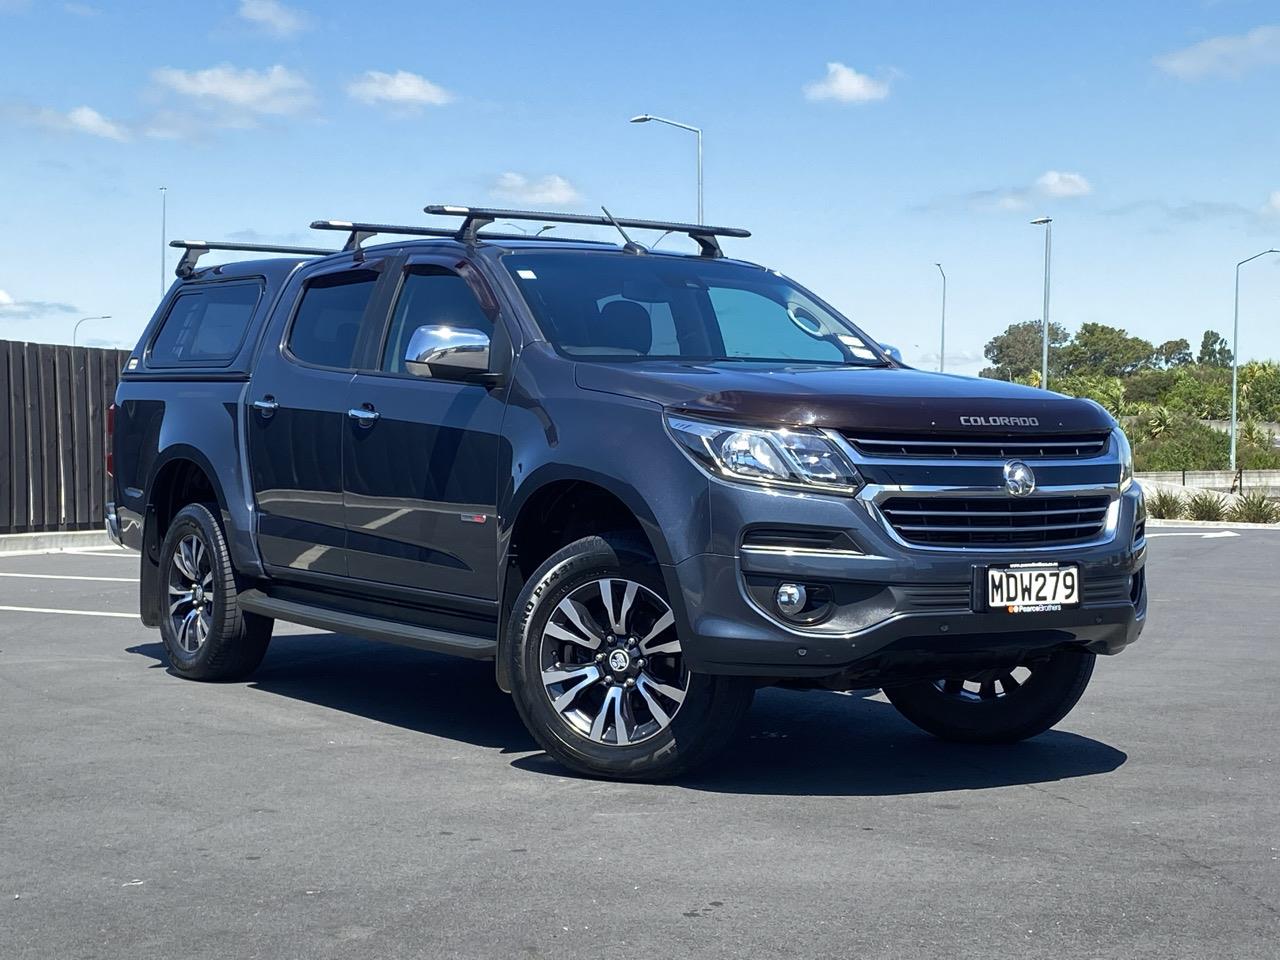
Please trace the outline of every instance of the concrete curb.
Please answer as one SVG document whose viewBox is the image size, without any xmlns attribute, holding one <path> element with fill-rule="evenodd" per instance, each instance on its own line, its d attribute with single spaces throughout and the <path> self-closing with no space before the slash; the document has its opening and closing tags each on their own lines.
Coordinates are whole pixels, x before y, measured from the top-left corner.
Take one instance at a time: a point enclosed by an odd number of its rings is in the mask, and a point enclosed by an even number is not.
<svg viewBox="0 0 1280 960">
<path fill-rule="evenodd" d="M 1148 526 L 1159 527 L 1174 527 L 1238 529 L 1252 529 L 1280 531 L 1280 523 L 1267 524 L 1223 521 L 1203 521 L 1148 518 L 1147 522 Z"/>
<path fill-rule="evenodd" d="M 0 556 L 35 553 L 55 552 L 72 549 L 103 548 L 115 546 L 104 530 L 87 530 L 89 531 L 45 532 L 0 535 Z"/>
</svg>

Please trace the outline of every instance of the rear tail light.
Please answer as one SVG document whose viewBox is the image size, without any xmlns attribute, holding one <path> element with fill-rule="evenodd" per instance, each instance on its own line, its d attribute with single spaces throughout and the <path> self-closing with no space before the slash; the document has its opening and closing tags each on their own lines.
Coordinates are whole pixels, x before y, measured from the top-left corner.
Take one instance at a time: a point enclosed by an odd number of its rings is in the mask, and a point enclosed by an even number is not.
<svg viewBox="0 0 1280 960">
<path fill-rule="evenodd" d="M 114 476 L 113 440 L 116 409 L 116 405 L 113 401 L 106 410 L 106 450 L 105 461 L 106 473 L 109 478 Z"/>
</svg>

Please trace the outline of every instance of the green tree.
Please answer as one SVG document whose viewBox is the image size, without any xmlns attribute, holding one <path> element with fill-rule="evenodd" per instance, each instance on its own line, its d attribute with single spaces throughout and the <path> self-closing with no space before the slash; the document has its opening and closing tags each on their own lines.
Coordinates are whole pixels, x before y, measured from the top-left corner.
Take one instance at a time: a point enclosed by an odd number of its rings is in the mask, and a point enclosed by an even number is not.
<svg viewBox="0 0 1280 960">
<path fill-rule="evenodd" d="M 1195 359 L 1191 351 L 1189 342 L 1184 338 L 1167 341 L 1156 348 L 1155 353 L 1155 361 L 1158 366 L 1165 369 L 1180 367 L 1194 363 Z"/>
<path fill-rule="evenodd" d="M 982 371 L 981 376 L 996 379 L 1021 381 L 1041 371 L 1042 349 L 1042 325 L 1038 320 L 1010 325 L 1003 333 L 991 338 L 983 352 L 992 365 Z M 1050 322 L 1050 378 L 1061 372 L 1061 365 L 1057 350 L 1069 341 L 1070 336 L 1066 328 L 1059 324 Z"/>
<path fill-rule="evenodd" d="M 1231 367 L 1233 355 L 1225 339 L 1214 330 L 1205 330 L 1197 359 L 1197 363 L 1204 366 L 1217 367 Z"/>
<path fill-rule="evenodd" d="M 1251 361 L 1241 366 L 1239 371 L 1241 408 L 1246 416 L 1273 422 L 1280 421 L 1280 364 L 1272 361 Z"/>
<path fill-rule="evenodd" d="M 1093 400 L 1101 405 L 1113 416 L 1119 418 L 1127 413 L 1124 382 L 1120 377 L 1097 376 L 1084 376 L 1067 374 L 1050 384 L 1052 390 L 1071 396 L 1081 397 Z"/>
<path fill-rule="evenodd" d="M 1072 340 L 1061 350 L 1061 363 L 1064 374 L 1071 375 L 1111 378 L 1127 376 L 1139 370 L 1152 366 L 1156 348 L 1145 339 L 1127 334 L 1125 330 L 1103 324 L 1088 322 L 1083 324 Z"/>
</svg>

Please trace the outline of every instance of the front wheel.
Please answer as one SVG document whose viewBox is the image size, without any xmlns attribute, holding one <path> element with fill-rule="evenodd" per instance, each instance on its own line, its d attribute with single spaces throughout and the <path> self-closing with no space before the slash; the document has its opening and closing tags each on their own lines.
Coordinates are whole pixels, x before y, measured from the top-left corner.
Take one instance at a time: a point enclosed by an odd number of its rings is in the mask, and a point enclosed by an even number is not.
<svg viewBox="0 0 1280 960">
<path fill-rule="evenodd" d="M 565 547 L 544 562 L 524 586 L 511 617 L 509 643 L 515 704 L 526 726 L 547 753 L 574 770 L 591 775 L 630 780 L 668 779 L 706 760 L 733 739 L 755 692 L 751 680 L 696 674 L 688 671 L 663 581 L 646 545 L 627 535 L 588 536 Z"/>
<path fill-rule="evenodd" d="M 947 740 L 971 743 L 1011 743 L 1041 734 L 1059 722 L 1078 702 L 1092 676 L 1096 655 L 1083 651 L 1063 650 L 1014 668 L 996 668 L 961 676 L 888 687 L 883 692 L 904 717 L 931 734 Z"/>
</svg>

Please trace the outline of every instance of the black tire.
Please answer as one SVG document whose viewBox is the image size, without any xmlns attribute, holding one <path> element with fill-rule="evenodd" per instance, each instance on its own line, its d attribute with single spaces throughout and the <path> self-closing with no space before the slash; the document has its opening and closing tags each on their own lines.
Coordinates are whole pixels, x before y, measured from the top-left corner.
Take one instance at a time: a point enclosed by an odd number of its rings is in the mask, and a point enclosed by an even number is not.
<svg viewBox="0 0 1280 960">
<path fill-rule="evenodd" d="M 274 620 L 241 610 L 238 601 L 238 585 L 220 523 L 215 516 L 216 507 L 192 503 L 182 508 L 172 521 L 160 550 L 160 630 L 172 671 L 183 678 L 202 681 L 232 681 L 246 678 L 259 666 L 268 648 Z M 205 552 L 192 551 L 175 561 L 175 554 L 195 543 Z M 180 587 L 188 584 L 192 587 L 184 594 Z M 193 589 L 198 579 L 202 589 Z M 201 576 L 189 576 L 193 570 Z"/>
<path fill-rule="evenodd" d="M 1025 665 L 1030 672 L 1019 684 L 1013 670 L 998 669 L 967 677 L 886 687 L 883 693 L 905 718 L 929 733 L 946 740 L 969 743 L 1013 743 L 1041 734 L 1062 720 L 1079 701 L 1091 677 L 1097 657 L 1085 651 L 1063 650 Z"/>
<path fill-rule="evenodd" d="M 630 672 L 638 670 L 650 681 L 658 670 L 676 670 L 680 676 L 664 689 L 684 683 L 683 697 L 664 725 L 651 710 L 645 725 L 636 720 L 648 711 L 638 698 L 670 708 L 672 703 L 646 692 L 664 688 L 647 685 L 637 674 L 618 673 L 637 682 L 641 690 L 612 674 L 607 654 L 596 682 L 583 677 L 583 712 L 600 715 L 609 709 L 610 685 L 618 699 L 635 707 L 614 706 L 612 736 L 602 727 L 598 739 L 580 728 L 553 706 L 551 687 L 543 683 L 545 659 L 552 656 L 544 646 L 544 629 L 563 601 L 603 579 L 613 580 L 608 589 L 619 588 L 622 598 L 630 591 L 633 601 L 617 600 L 626 631 L 647 633 L 658 624 L 651 621 L 633 631 L 647 601 L 657 611 L 667 604 L 665 584 L 646 544 L 629 534 L 608 534 L 576 540 L 547 559 L 523 586 L 510 619 L 507 646 L 516 707 L 526 727 L 544 750 L 565 766 L 588 775 L 621 780 L 652 781 L 670 779 L 707 761 L 734 738 L 749 708 L 756 687 L 751 679 L 695 674 L 684 669 L 682 652 L 666 657 L 657 651 L 678 643 L 673 626 L 651 636 L 654 653 L 641 655 L 640 647 L 622 642 L 616 645 L 631 652 Z M 590 670 L 594 659 L 607 650 L 614 631 L 589 613 L 583 614 L 602 635 L 599 648 L 570 651 L 584 660 L 562 668 Z M 628 726 L 625 711 L 636 723 L 630 734 L 656 727 L 656 731 L 631 743 L 617 728 Z M 604 699 L 598 713 L 593 706 L 596 695 Z"/>
</svg>

